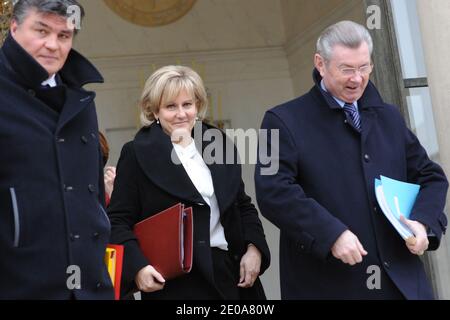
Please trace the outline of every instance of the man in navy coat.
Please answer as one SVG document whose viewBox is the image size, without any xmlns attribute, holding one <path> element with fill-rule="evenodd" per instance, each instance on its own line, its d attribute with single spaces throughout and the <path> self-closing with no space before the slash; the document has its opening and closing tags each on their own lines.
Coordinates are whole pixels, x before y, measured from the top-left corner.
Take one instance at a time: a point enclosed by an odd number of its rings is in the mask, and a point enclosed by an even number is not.
<svg viewBox="0 0 450 320">
<path fill-rule="evenodd" d="M 280 229 L 280 260 L 281 294 L 284 299 L 433 299 L 433 294 L 419 256 L 427 249 L 436 249 L 448 222 L 443 212 L 448 185 L 444 172 L 437 164 L 431 161 L 415 136 L 407 127 L 403 118 L 396 107 L 385 103 L 369 79 L 372 69 L 371 56 L 373 45 L 370 35 L 363 26 L 349 21 L 343 21 L 327 28 L 318 39 L 313 78 L 316 85 L 305 95 L 270 110 L 266 113 L 262 125 L 263 130 L 279 130 L 279 143 L 271 143 L 271 138 L 261 142 L 272 152 L 272 157 L 279 157 L 279 171 L 272 175 L 264 175 L 265 162 L 259 161 L 255 174 L 257 199 L 262 214 Z M 416 244 L 407 244 L 390 224 L 377 205 L 374 189 L 374 179 L 381 175 L 403 181 L 419 184 L 421 188 L 407 224 L 415 235 Z M 432 233 L 435 241 L 431 243 L 428 238 Z"/>
<path fill-rule="evenodd" d="M 19 0 L 15 5 L 9 35 L 0 51 L 0 299 L 113 299 L 112 286 L 103 259 L 110 232 L 109 221 L 102 207 L 104 200 L 103 176 L 98 138 L 98 126 L 93 93 L 82 89 L 86 83 L 104 81 L 97 70 L 83 57 L 71 48 L 76 27 L 83 13 L 82 7 L 74 0 Z"/>
</svg>

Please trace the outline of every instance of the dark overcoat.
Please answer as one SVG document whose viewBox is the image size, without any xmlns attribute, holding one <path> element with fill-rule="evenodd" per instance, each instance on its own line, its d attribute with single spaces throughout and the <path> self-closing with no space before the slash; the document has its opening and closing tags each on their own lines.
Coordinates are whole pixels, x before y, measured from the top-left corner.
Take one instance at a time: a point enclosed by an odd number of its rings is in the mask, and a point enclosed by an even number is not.
<svg viewBox="0 0 450 320">
<path fill-rule="evenodd" d="M 12 37 L 8 37 L 0 52 L 0 299 L 106 299 L 113 298 L 111 283 L 104 262 L 104 254 L 110 231 L 110 224 L 102 207 L 104 192 L 101 159 L 99 150 L 97 117 L 94 102 L 95 93 L 82 89 L 83 84 L 102 81 L 102 77 L 94 67 L 77 52 L 72 50 L 62 70 L 57 74 L 58 86 L 44 89 L 40 84 L 50 76 Z M 68 290 L 80 284 L 80 289 Z"/>
<path fill-rule="evenodd" d="M 123 287 L 125 291 L 135 288 L 134 279 L 139 270 L 152 263 L 144 257 L 132 230 L 136 223 L 152 215 L 181 202 L 187 207 L 193 207 L 194 225 L 193 269 L 197 270 L 201 277 L 215 289 L 215 281 L 210 243 L 210 208 L 194 186 L 182 165 L 172 161 L 171 155 L 173 148 L 170 138 L 159 125 L 154 122 L 151 126 L 140 130 L 133 141 L 128 143 L 123 147 L 117 169 L 117 175 L 108 211 L 112 226 L 112 242 L 125 244 L 125 256 L 123 278 Z M 250 199 L 246 194 L 241 176 L 241 167 L 234 160 L 232 164 L 220 164 L 220 162 L 210 164 L 206 161 L 211 173 L 220 212 L 220 221 L 224 228 L 225 235 L 232 261 L 237 286 L 239 271 L 239 262 L 249 243 L 254 244 L 262 254 L 261 275 L 270 264 L 270 255 L 261 223 L 256 210 Z M 184 276 L 167 281 L 164 289 L 153 294 L 144 295 L 143 298 L 156 299 L 188 299 L 196 296 L 196 284 L 189 281 L 189 277 Z M 265 297 L 259 278 L 252 289 L 241 289 L 241 295 L 246 298 L 260 299 Z M 216 140 L 205 141 L 201 137 L 197 150 L 206 150 L 209 155 L 207 147 L 225 152 L 236 151 L 234 146 L 226 151 L 225 143 L 214 145 Z M 201 133 L 210 127 L 198 123 Z M 225 135 L 219 129 L 213 129 L 225 140 Z"/>
<path fill-rule="evenodd" d="M 266 114 L 262 123 L 262 129 L 279 129 L 279 146 L 268 143 L 274 154 L 279 153 L 279 171 L 274 175 L 261 175 L 261 169 L 268 166 L 260 163 L 256 166 L 255 179 L 258 204 L 262 214 L 280 228 L 280 272 L 282 298 L 287 299 L 384 299 L 392 298 L 423 299 L 432 298 L 432 292 L 419 257 L 410 253 L 403 240 L 382 213 L 375 198 L 374 179 L 382 175 L 404 181 L 419 184 L 421 188 L 410 217 L 428 226 L 439 239 L 447 224 L 447 219 L 443 212 L 448 185 L 447 180 L 440 166 L 432 162 L 414 134 L 408 129 L 402 116 L 394 106 L 384 103 L 375 87 L 370 81 L 358 104 L 361 118 L 362 134 L 351 127 L 340 105 L 320 88 L 321 77 L 316 70 L 314 74 L 316 84 L 307 94 L 270 110 Z M 368 252 L 362 263 L 352 266 L 343 263 L 332 256 L 330 252 L 333 244 L 346 228 L 354 233 Z M 381 281 L 381 289 L 371 289 L 377 282 L 373 275 Z"/>
</svg>

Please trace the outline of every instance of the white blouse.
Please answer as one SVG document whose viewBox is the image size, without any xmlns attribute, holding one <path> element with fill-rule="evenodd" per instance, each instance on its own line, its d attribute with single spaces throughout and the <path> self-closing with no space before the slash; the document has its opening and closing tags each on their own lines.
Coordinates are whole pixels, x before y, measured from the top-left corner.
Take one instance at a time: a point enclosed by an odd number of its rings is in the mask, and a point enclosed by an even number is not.
<svg viewBox="0 0 450 320">
<path fill-rule="evenodd" d="M 43 86 L 50 85 L 48 86 L 53 87 L 57 86 L 56 79 L 56 74 L 55 74 L 40 84 Z"/>
<path fill-rule="evenodd" d="M 228 244 L 225 238 L 224 229 L 220 222 L 220 213 L 217 199 L 214 192 L 214 188 L 211 173 L 197 149 L 194 140 L 186 147 L 177 144 L 173 144 L 176 153 L 189 177 L 196 188 L 210 208 L 210 247 L 217 247 L 223 250 L 228 250 Z"/>
</svg>

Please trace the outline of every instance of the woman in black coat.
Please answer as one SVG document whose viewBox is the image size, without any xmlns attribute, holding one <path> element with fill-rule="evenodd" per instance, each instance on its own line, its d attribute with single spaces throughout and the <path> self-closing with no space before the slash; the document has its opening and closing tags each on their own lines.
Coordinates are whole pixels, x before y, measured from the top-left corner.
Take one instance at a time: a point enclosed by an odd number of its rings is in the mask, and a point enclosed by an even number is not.
<svg viewBox="0 0 450 320">
<path fill-rule="evenodd" d="M 264 299 L 265 295 L 259 277 L 269 266 L 270 254 L 256 209 L 245 192 L 235 147 L 221 131 L 196 120 L 206 111 L 207 97 L 201 78 L 192 69 L 182 66 L 167 66 L 156 71 L 147 81 L 141 99 L 141 118 L 144 128 L 139 131 L 134 140 L 123 147 L 118 166 L 114 189 L 108 211 L 112 226 L 112 242 L 125 245 L 122 291 L 141 290 L 143 299 Z M 132 230 L 137 222 L 181 202 L 187 207 L 192 206 L 194 218 L 194 232 L 193 265 L 191 273 L 166 281 L 145 257 Z M 202 139 L 208 136 L 216 139 Z"/>
</svg>

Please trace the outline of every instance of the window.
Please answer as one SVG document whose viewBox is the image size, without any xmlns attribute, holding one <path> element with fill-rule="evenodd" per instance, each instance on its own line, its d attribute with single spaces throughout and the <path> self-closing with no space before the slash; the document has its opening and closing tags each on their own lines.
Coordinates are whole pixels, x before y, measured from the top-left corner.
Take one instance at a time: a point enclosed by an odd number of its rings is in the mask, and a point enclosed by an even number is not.
<svg viewBox="0 0 450 320">
<path fill-rule="evenodd" d="M 402 75 L 407 95 L 406 97 L 409 119 L 411 128 L 417 136 L 433 160 L 437 161 L 439 152 L 435 129 L 431 99 L 426 76 L 427 76 L 425 63 L 421 40 L 421 35 L 416 4 L 416 0 L 394 0 L 390 1 L 393 19 L 400 59 Z"/>
</svg>

